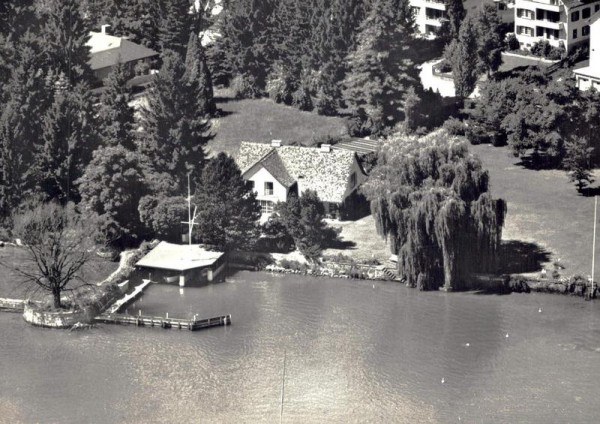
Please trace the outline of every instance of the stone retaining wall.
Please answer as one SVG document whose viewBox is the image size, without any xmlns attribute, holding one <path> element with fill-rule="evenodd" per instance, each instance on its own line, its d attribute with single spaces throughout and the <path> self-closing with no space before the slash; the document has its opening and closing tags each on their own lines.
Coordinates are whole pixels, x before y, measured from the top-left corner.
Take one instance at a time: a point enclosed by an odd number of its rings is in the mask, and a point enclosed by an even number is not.
<svg viewBox="0 0 600 424">
<path fill-rule="evenodd" d="M 93 318 L 93 316 L 87 308 L 83 310 L 73 311 L 43 311 L 38 309 L 37 305 L 27 302 L 24 306 L 23 318 L 29 323 L 38 326 L 52 328 L 69 328 L 77 323 L 86 322 L 90 322 Z"/>
<path fill-rule="evenodd" d="M 351 278 L 358 279 L 381 280 L 386 280 L 390 279 L 385 274 L 385 267 L 381 266 L 341 263 L 326 262 L 321 264 L 315 268 L 309 268 L 305 270 L 288 269 L 277 265 L 266 265 L 265 270 L 270 272 L 299 274 L 315 276 L 321 276 L 335 278 Z"/>
</svg>

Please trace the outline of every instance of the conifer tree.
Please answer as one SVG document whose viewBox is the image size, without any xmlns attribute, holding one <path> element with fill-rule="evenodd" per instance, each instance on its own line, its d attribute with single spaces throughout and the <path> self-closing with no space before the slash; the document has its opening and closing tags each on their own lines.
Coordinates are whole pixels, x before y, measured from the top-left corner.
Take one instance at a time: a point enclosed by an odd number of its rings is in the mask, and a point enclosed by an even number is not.
<svg viewBox="0 0 600 424">
<path fill-rule="evenodd" d="M 356 50 L 348 56 L 349 70 L 344 81 L 345 88 L 344 97 L 356 114 L 362 110 L 371 120 L 380 122 L 379 127 L 393 125 L 401 115 L 404 96 L 409 86 L 414 84 L 415 68 L 406 51 L 409 47 L 414 33 L 414 23 L 408 0 L 376 0 L 368 16 L 361 27 Z"/>
<path fill-rule="evenodd" d="M 198 111 L 203 113 L 207 116 L 213 116 L 216 111 L 216 105 L 214 100 L 213 85 L 210 71 L 207 64 L 204 49 L 201 44 L 199 38 L 195 33 L 191 33 L 187 49 L 185 63 L 186 71 L 185 78 L 191 89 L 196 90 L 197 107 Z"/>
<path fill-rule="evenodd" d="M 240 80 L 238 94 L 245 97 L 256 97 L 261 96 L 265 88 L 267 76 L 270 70 L 271 42 L 270 19 L 274 9 L 275 2 L 271 0 L 238 0 L 229 3 L 223 11 L 224 15 L 221 28 L 222 36 L 218 41 L 225 53 L 225 57 L 234 76 Z"/>
<path fill-rule="evenodd" d="M 219 250 L 226 251 L 250 247 L 257 240 L 260 233 L 259 229 L 260 207 L 253 191 L 243 178 L 240 170 L 233 158 L 221 152 L 218 156 L 208 161 L 202 172 L 202 176 L 196 188 L 194 199 L 199 209 L 198 225 L 196 234 L 202 242 L 215 246 Z"/>
<path fill-rule="evenodd" d="M 0 116 L 0 222 L 4 218 L 9 217 L 14 209 L 20 202 L 26 186 L 25 182 L 26 168 L 24 158 L 27 152 L 22 149 L 27 145 L 19 143 L 20 137 L 16 134 L 18 126 L 18 122 L 13 103 L 5 106 L 4 110 Z"/>
<path fill-rule="evenodd" d="M 124 65 L 119 63 L 115 65 L 105 81 L 105 89 L 102 94 L 98 111 L 98 119 L 99 131 L 102 145 L 107 146 L 115 146 L 120 145 L 132 151 L 135 148 L 133 131 L 134 119 L 134 109 L 128 105 L 132 99 L 132 94 L 131 89 L 127 84 L 130 78 L 128 74 L 127 69 Z"/>
<path fill-rule="evenodd" d="M 159 38 L 162 51 L 171 50 L 176 52 L 182 57 L 184 57 L 188 43 L 190 32 L 198 33 L 194 25 L 193 15 L 191 12 L 191 4 L 189 0 L 169 0 L 159 2 L 160 23 L 159 30 Z"/>
<path fill-rule="evenodd" d="M 43 117 L 42 132 L 42 142 L 37 147 L 35 157 L 35 175 L 40 189 L 45 194 L 46 200 L 56 200 L 62 203 L 79 200 L 79 194 L 74 181 L 82 175 L 85 167 L 91 158 L 91 154 L 97 146 L 97 135 L 95 131 L 94 114 L 91 95 L 86 85 L 79 84 L 72 89 L 65 77 L 60 77 L 56 83 L 56 90 L 53 102 Z"/>
<path fill-rule="evenodd" d="M 446 48 L 444 54 L 445 59 L 450 63 L 457 97 L 464 100 L 472 93 L 475 88 L 478 77 L 478 63 L 479 65 L 477 38 L 477 32 L 473 18 L 470 16 L 466 18 L 461 27 L 458 39 L 453 40 Z"/>
<path fill-rule="evenodd" d="M 448 42 L 454 39 L 457 39 L 463 19 L 465 19 L 466 13 L 463 3 L 464 0 L 448 0 L 446 3 L 446 8 L 447 20 L 442 24 L 442 28 L 440 30 L 440 36 Z"/>
<path fill-rule="evenodd" d="M 485 4 L 478 10 L 475 20 L 475 24 L 477 35 L 479 65 L 478 67 L 481 74 L 486 73 L 489 77 L 493 72 L 497 71 L 502 62 L 502 56 L 501 54 L 504 49 L 504 43 L 501 28 L 502 22 L 496 11 L 495 5 Z"/>
<path fill-rule="evenodd" d="M 198 95 L 197 84 L 186 79 L 186 69 L 180 55 L 166 50 L 163 54 L 163 64 L 159 73 L 154 76 L 148 93 L 148 106 L 142 110 L 142 118 L 145 135 L 140 148 L 150 159 L 159 173 L 167 173 L 173 176 L 180 192 L 186 187 L 188 173 L 201 169 L 204 159 L 204 146 L 210 138 L 207 134 L 209 127 L 204 111 L 197 109 Z M 195 177 L 199 177 L 197 171 Z"/>
<path fill-rule="evenodd" d="M 52 70 L 56 74 L 64 74 L 68 82 L 73 86 L 80 82 L 86 81 L 91 82 L 93 77 L 88 63 L 90 47 L 85 44 L 89 38 L 89 29 L 80 9 L 80 4 L 78 0 L 70 0 L 58 1 L 54 0 L 48 2 L 41 13 L 41 19 L 44 23 L 40 36 L 44 43 L 44 52 L 47 68 Z"/>
</svg>

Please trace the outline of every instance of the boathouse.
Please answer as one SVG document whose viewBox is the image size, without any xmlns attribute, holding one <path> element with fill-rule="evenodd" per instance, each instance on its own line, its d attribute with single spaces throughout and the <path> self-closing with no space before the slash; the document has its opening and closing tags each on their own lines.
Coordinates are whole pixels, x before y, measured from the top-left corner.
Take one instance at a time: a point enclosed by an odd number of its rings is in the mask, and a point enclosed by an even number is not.
<svg viewBox="0 0 600 424">
<path fill-rule="evenodd" d="M 226 256 L 223 252 L 209 251 L 198 245 L 184 245 L 174 244 L 162 241 L 136 264 L 136 268 L 143 277 L 158 283 L 178 284 L 182 287 L 186 285 L 210 282 L 216 279 L 224 270 L 226 263 Z"/>
</svg>

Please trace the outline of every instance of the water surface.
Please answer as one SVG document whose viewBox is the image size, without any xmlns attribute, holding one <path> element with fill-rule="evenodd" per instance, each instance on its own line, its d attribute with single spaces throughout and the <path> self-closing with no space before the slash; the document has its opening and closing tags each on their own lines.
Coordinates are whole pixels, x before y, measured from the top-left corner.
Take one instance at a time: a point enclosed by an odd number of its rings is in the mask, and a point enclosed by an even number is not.
<svg viewBox="0 0 600 424">
<path fill-rule="evenodd" d="M 103 325 L 92 330 L 73 333 L 29 327 L 17 314 L 0 314 L 0 422 L 189 423 L 278 423 L 280 415 L 284 355 L 286 363 L 283 423 L 498 422 L 597 422 L 600 411 L 596 394 L 600 392 L 600 316 L 597 305 L 577 298 L 535 294 L 491 296 L 462 293 L 421 293 L 394 283 L 327 279 L 240 272 L 221 284 L 181 290 L 174 286 L 153 286 L 129 311 L 177 317 L 232 315 L 234 325 L 197 332 Z"/>
</svg>

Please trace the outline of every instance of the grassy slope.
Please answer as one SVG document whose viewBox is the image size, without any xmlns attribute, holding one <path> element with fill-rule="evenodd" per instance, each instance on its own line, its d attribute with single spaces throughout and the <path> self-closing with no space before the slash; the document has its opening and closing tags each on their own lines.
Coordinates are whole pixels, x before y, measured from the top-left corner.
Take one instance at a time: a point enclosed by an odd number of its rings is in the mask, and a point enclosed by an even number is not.
<svg viewBox="0 0 600 424">
<path fill-rule="evenodd" d="M 492 191 L 495 197 L 501 197 L 508 201 L 508 215 L 503 239 L 508 240 L 516 240 L 535 243 L 552 254 L 552 260 L 561 259 L 561 263 L 566 266 L 563 275 L 581 274 L 586 275 L 591 274 L 591 256 L 594 201 L 592 197 L 584 197 L 578 194 L 575 188 L 564 171 L 554 170 L 535 171 L 526 169 L 519 165 L 519 159 L 514 157 L 507 148 L 497 148 L 487 145 L 471 146 L 471 151 L 479 156 L 490 173 Z"/>
<path fill-rule="evenodd" d="M 303 112 L 291 107 L 277 104 L 268 99 L 252 100 L 233 100 L 229 98 L 220 97 L 221 102 L 217 104 L 227 115 L 212 121 L 212 126 L 215 136 L 209 143 L 208 148 L 211 153 L 224 151 L 230 154 L 236 154 L 241 141 L 268 142 L 274 139 L 281 139 L 286 144 L 297 142 L 304 144 L 311 141 L 314 136 L 335 135 L 343 135 L 347 133 L 343 119 L 336 117 L 328 117 L 320 116 L 313 112 Z"/>
</svg>

